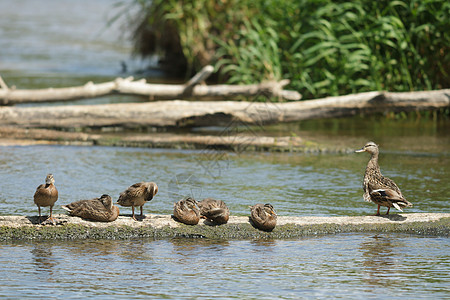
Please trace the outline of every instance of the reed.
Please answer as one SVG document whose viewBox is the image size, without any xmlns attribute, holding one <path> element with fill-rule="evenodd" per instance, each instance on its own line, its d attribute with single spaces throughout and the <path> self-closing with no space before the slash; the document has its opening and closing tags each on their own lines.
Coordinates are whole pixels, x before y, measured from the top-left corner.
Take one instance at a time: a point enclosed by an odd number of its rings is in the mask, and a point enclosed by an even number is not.
<svg viewBox="0 0 450 300">
<path fill-rule="evenodd" d="M 175 0 L 134 0 L 141 8 L 134 31 L 135 50 L 142 56 L 158 54 L 170 65 L 188 75 L 207 64 L 213 64 L 220 73 L 219 80 L 231 83 L 252 83 L 268 80 L 291 79 L 289 88 L 303 93 L 304 99 L 374 90 L 403 91 L 438 89 L 450 87 L 450 2 L 443 0 L 421 0 L 375 1 L 289 0 L 285 1 L 269 0 L 187 1 Z"/>
</svg>

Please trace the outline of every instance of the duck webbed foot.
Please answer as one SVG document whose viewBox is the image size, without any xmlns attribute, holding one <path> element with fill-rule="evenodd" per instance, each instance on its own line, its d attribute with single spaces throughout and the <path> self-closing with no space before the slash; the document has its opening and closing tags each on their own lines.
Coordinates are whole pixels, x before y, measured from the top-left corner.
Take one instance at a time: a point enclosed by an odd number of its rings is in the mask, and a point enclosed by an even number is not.
<svg viewBox="0 0 450 300">
<path fill-rule="evenodd" d="M 375 216 L 380 216 L 380 205 L 378 205 L 378 208 L 376 214 L 372 215 Z"/>
</svg>

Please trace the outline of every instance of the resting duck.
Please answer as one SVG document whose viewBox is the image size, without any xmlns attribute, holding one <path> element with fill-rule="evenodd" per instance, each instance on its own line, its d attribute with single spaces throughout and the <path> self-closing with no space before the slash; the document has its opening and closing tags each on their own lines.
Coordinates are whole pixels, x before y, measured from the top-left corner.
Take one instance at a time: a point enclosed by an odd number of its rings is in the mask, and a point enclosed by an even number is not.
<svg viewBox="0 0 450 300">
<path fill-rule="evenodd" d="M 62 208 L 68 211 L 70 215 L 92 220 L 104 222 L 111 222 L 117 219 L 119 215 L 119 208 L 112 203 L 112 199 L 108 194 L 103 194 L 100 198 L 96 198 L 88 200 L 82 200 L 71 203 L 67 205 L 63 205 Z"/>
<path fill-rule="evenodd" d="M 135 205 L 140 207 L 140 216 L 143 217 L 143 206 L 146 202 L 151 201 L 158 191 L 158 186 L 153 182 L 139 182 L 141 183 L 136 183 L 131 186 L 121 193 L 117 202 L 119 205 L 127 207 L 132 207 L 132 219 L 136 220 L 134 209 Z"/>
<path fill-rule="evenodd" d="M 174 209 L 173 214 L 176 219 L 180 222 L 189 225 L 195 225 L 199 223 L 200 217 L 200 212 L 197 206 L 197 201 L 189 196 L 185 198 L 180 200 L 174 204 Z"/>
<path fill-rule="evenodd" d="M 58 192 L 54 184 L 55 182 L 54 178 L 52 174 L 48 174 L 45 179 L 45 183 L 38 186 L 35 192 L 34 197 L 34 203 L 38 206 L 39 216 L 39 222 L 42 222 L 41 215 L 41 207 L 50 207 L 50 214 L 48 218 L 50 220 L 54 223 L 54 219 L 52 217 L 52 209 L 54 205 L 58 198 Z"/>
<path fill-rule="evenodd" d="M 373 142 L 369 142 L 361 149 L 354 152 L 367 152 L 371 154 L 371 157 L 366 168 L 363 184 L 364 196 L 364 201 L 373 202 L 378 205 L 376 216 L 380 216 L 380 206 L 384 206 L 388 207 L 386 215 L 388 215 L 391 207 L 394 207 L 402 212 L 402 207 L 412 207 L 413 205 L 404 198 L 399 188 L 394 181 L 382 175 L 380 169 L 378 162 L 379 150 L 377 145 Z"/>
<path fill-rule="evenodd" d="M 200 210 L 201 217 L 206 219 L 216 225 L 226 224 L 228 222 L 230 213 L 228 208 L 225 203 L 221 200 L 217 200 L 210 198 L 206 198 L 199 202 L 198 206 Z"/>
<path fill-rule="evenodd" d="M 270 203 L 265 204 L 257 204 L 253 206 L 250 206 L 251 212 L 251 217 L 250 215 L 251 220 L 256 228 L 265 231 L 272 231 L 275 227 L 277 223 L 277 215 L 273 207 Z"/>
</svg>

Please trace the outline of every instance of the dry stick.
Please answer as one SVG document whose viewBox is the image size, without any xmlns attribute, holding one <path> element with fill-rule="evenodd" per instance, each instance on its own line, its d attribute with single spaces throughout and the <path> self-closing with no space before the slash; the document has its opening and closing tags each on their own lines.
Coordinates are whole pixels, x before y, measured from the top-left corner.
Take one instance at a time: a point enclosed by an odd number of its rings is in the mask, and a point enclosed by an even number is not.
<svg viewBox="0 0 450 300">
<path fill-rule="evenodd" d="M 206 66 L 199 72 L 187 82 L 185 83 L 184 87 L 184 94 L 187 95 L 191 95 L 193 90 L 194 86 L 205 80 L 211 75 L 214 70 L 213 66 L 207 65 L 209 66 Z"/>
</svg>

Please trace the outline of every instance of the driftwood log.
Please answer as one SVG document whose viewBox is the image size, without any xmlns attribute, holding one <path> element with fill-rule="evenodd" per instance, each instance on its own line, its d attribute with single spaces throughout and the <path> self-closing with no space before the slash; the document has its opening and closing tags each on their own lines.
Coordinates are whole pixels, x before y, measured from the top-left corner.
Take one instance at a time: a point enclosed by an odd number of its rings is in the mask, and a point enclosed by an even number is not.
<svg viewBox="0 0 450 300">
<path fill-rule="evenodd" d="M 301 95 L 297 92 L 282 89 L 290 82 L 286 79 L 279 82 L 265 82 L 260 84 L 248 85 L 202 85 L 201 83 L 213 73 L 213 66 L 206 66 L 202 70 L 186 83 L 177 85 L 173 84 L 155 84 L 147 83 L 144 79 L 133 82 L 133 77 L 123 78 L 118 78 L 113 81 L 95 84 L 93 82 L 89 82 L 82 86 L 59 88 L 35 89 L 23 89 L 9 88 L 0 76 L 0 105 L 11 105 L 23 103 L 55 102 L 58 101 L 71 101 L 81 99 L 101 97 L 115 94 L 141 96 L 145 96 L 152 100 L 159 99 L 186 99 L 190 98 L 201 99 L 229 99 L 241 96 L 248 97 L 253 97 L 262 94 L 271 97 L 287 100 L 297 100 L 301 99 Z"/>
<path fill-rule="evenodd" d="M 199 126 L 228 125 L 232 122 L 237 123 L 259 125 L 281 122 L 290 122 L 318 118 L 344 117 L 362 113 L 367 114 L 390 111 L 413 111 L 445 108 L 450 106 L 450 89 L 433 91 L 396 93 L 384 92 L 372 92 L 313 100 L 280 103 L 264 102 L 224 101 L 159 101 L 144 103 L 127 103 L 96 105 L 76 105 L 33 107 L 0 107 L 0 125 L 12 125 L 28 128 L 52 128 L 61 129 L 84 128 L 117 127 L 127 128 L 146 127 L 184 127 Z"/>
</svg>

